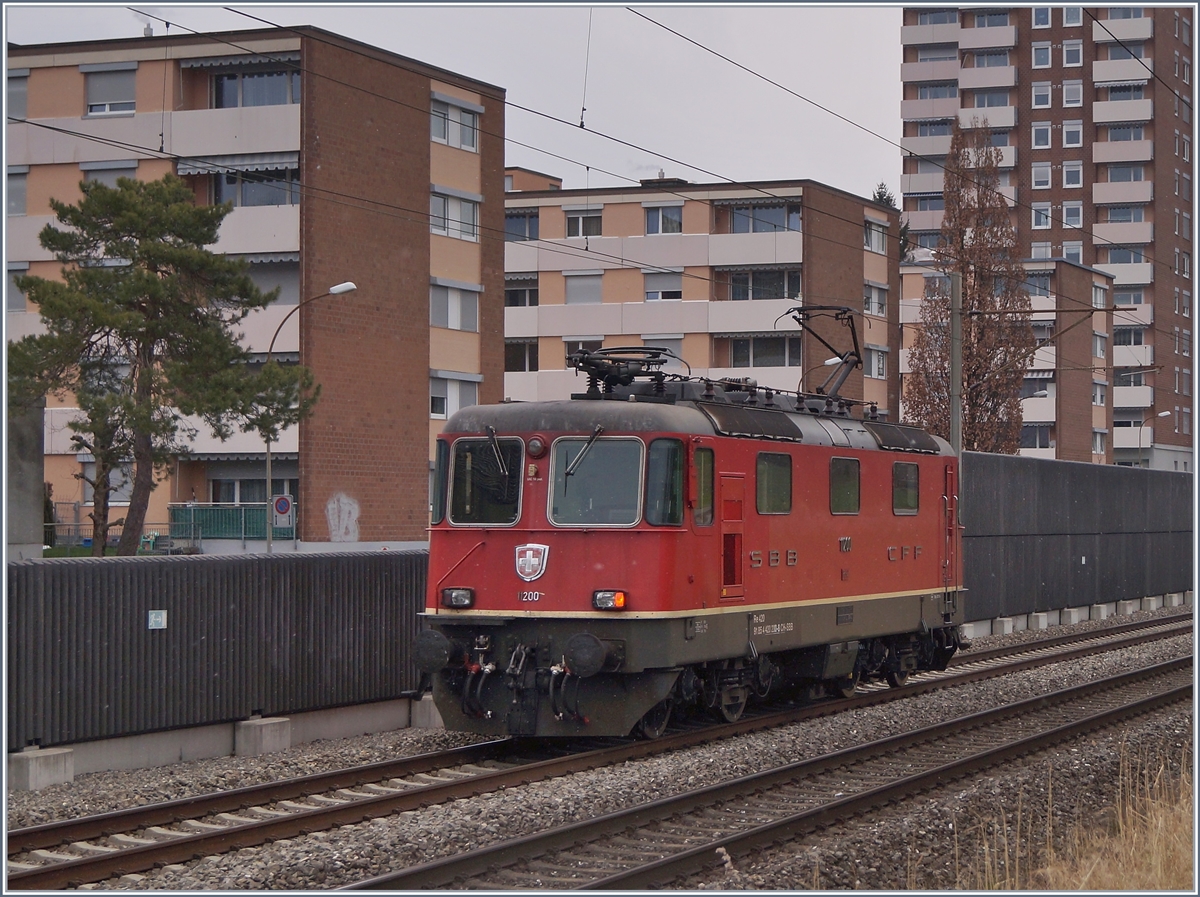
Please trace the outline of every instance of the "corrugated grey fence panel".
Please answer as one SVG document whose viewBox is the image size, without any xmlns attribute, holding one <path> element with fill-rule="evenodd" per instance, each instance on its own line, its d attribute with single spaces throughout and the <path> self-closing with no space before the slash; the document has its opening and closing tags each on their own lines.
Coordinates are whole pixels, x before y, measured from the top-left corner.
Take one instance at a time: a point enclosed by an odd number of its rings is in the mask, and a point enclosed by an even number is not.
<svg viewBox="0 0 1200 897">
<path fill-rule="evenodd" d="M 394 698 L 418 683 L 410 651 L 425 590 L 426 551 L 380 553 L 69 559 L 14 563 L 8 565 L 8 750 L 39 742 L 42 746 L 243 719 L 255 713 L 277 715 Z M 148 613 L 154 609 L 167 611 L 167 629 L 148 630 Z"/>
<path fill-rule="evenodd" d="M 1191 589 L 1193 571 L 1192 474 L 977 453 L 964 453 L 961 492 L 961 521 L 965 526 L 963 556 L 968 620 L 1082 606 Z"/>
</svg>

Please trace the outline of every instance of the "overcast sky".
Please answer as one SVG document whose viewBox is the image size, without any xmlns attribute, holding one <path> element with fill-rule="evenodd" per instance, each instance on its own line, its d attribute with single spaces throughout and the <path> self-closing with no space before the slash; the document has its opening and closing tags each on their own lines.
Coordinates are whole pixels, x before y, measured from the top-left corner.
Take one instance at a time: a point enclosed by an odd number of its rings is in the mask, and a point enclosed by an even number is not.
<svg viewBox="0 0 1200 897">
<path fill-rule="evenodd" d="M 279 25 L 308 24 L 503 87 L 510 102 L 566 120 L 566 125 L 508 107 L 506 163 L 562 176 L 565 187 L 615 186 L 663 172 L 695 182 L 807 178 L 867 196 L 881 179 L 899 196 L 900 153 L 896 145 L 900 136 L 900 7 L 745 6 L 647 6 L 633 9 L 695 41 L 690 43 L 621 6 L 443 6 L 333 5 L 232 7 Z M 6 40 L 22 44 L 139 36 L 149 20 L 156 34 L 164 34 L 165 25 L 134 10 L 169 20 L 171 34 L 265 27 L 260 22 L 216 6 L 73 6 L 65 4 L 5 5 Z M 867 133 L 755 76 L 759 74 L 887 139 Z M 701 48 L 718 52 L 756 74 L 745 71 Z M 600 135 L 618 138 L 642 149 L 630 149 Z M 585 103 L 584 121 L 591 134 L 577 127 Z"/>
</svg>

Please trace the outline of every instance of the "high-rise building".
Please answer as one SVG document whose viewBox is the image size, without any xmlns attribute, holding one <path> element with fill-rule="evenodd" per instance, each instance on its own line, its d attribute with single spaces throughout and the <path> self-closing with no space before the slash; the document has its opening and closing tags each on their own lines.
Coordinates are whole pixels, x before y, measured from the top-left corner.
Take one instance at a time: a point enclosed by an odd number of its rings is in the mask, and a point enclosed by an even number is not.
<svg viewBox="0 0 1200 897">
<path fill-rule="evenodd" d="M 1193 21 L 1190 7 L 1065 7 L 969 9 L 926 7 L 905 9 L 902 33 L 904 208 L 913 245 L 929 250 L 936 246 L 944 208 L 942 173 L 955 119 L 963 128 L 984 127 L 1001 153 L 1001 187 L 1010 205 L 1021 257 L 1049 268 L 1054 258 L 1112 274 L 1114 314 L 1111 333 L 1093 334 L 1109 343 L 1113 379 L 1095 386 L 1112 394 L 1112 461 L 1168 469 L 1192 469 L 1193 140 Z M 1051 439 L 1070 423 L 1061 416 L 1049 423 Z M 1058 384 L 1045 384 L 1052 396 Z"/>
<path fill-rule="evenodd" d="M 504 90 L 311 27 L 8 47 L 8 161 L 7 323 L 10 340 L 40 329 L 40 316 L 12 284 L 14 274 L 59 277 L 59 264 L 39 245 L 38 233 L 53 218 L 49 199 L 76 202 L 82 179 L 114 184 L 121 175 L 149 181 L 173 172 L 191 184 L 200 203 L 231 201 L 215 250 L 249 261 L 252 279 L 263 289 L 281 288 L 279 300 L 245 319 L 244 342 L 260 364 L 280 323 L 272 358 L 310 366 L 322 391 L 313 415 L 273 444 L 272 484 L 265 481 L 266 446 L 256 434 L 238 434 L 224 443 L 201 434 L 152 495 L 147 528 L 196 512 L 186 505 L 208 506 L 204 549 L 263 550 L 267 495 L 288 492 L 297 498 L 297 531 L 276 532 L 275 551 L 327 547 L 332 543 L 406 543 L 426 540 L 430 451 L 448 410 L 458 405 L 502 399 Z M 46 408 L 45 473 L 64 521 L 86 524 L 92 498 L 79 476 L 91 459 L 75 452 L 65 423 L 79 413 L 69 401 Z M 344 280 L 356 283 L 358 291 L 308 302 Z"/>
<path fill-rule="evenodd" d="M 815 337 L 819 335 L 840 354 L 851 347 L 849 330 L 831 318 L 814 320 L 804 334 L 787 310 L 800 304 L 851 307 L 864 365 L 851 373 L 839 394 L 875 405 L 881 416 L 895 420 L 898 411 L 899 295 L 898 211 L 806 179 L 742 184 L 698 184 L 661 176 L 630 187 L 562 190 L 559 179 L 521 169 L 507 169 L 512 190 L 506 196 L 505 395 L 516 400 L 560 399 L 585 390 L 587 381 L 565 366 L 565 355 L 582 347 L 653 346 L 670 348 L 698 377 L 755 379 L 761 387 L 814 392 L 830 375 L 832 351 Z M 673 361 L 667 370 L 684 372 L 684 366 Z"/>
</svg>

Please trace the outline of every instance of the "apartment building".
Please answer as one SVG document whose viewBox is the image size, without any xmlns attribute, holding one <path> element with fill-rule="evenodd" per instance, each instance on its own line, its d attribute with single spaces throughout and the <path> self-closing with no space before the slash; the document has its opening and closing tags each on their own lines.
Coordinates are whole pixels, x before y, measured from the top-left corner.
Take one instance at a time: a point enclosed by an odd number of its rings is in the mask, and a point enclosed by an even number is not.
<svg viewBox="0 0 1200 897">
<path fill-rule="evenodd" d="M 1055 258 L 1113 275 L 1112 299 L 1118 311 L 1108 334 L 1114 376 L 1108 387 L 1113 399 L 1112 461 L 1166 469 L 1192 469 L 1193 133 L 1193 20 L 1189 7 L 1066 7 L 960 9 L 927 7 L 905 9 L 902 33 L 903 205 L 914 245 L 935 248 L 944 208 L 942 167 L 950 144 L 951 125 L 989 128 L 991 143 L 1001 149 L 1001 186 L 1009 203 L 1022 257 L 1047 264 Z M 1050 422 L 1055 442 L 1063 418 Z M 1078 301 L 1089 300 L 1083 281 Z M 1041 432 L 1029 434 L 1040 446 Z"/>
<path fill-rule="evenodd" d="M 239 434 L 222 443 L 201 433 L 153 494 L 147 524 L 166 522 L 174 504 L 258 506 L 258 540 L 263 540 L 267 495 L 293 494 L 298 510 L 296 533 L 276 534 L 275 550 L 314 549 L 337 543 L 404 543 L 425 541 L 430 448 L 450 405 L 502 399 L 504 90 L 313 27 L 8 47 L 8 147 L 7 323 L 10 340 L 38 330 L 41 318 L 11 282 L 15 273 L 57 278 L 60 267 L 38 243 L 39 230 L 53 220 L 49 199 L 75 202 L 83 179 L 115 184 L 120 175 L 152 181 L 171 171 L 191 183 L 199 203 L 233 202 L 214 249 L 248 261 L 253 278 L 263 289 L 281 288 L 279 300 L 244 321 L 244 342 L 261 362 L 280 323 L 272 358 L 310 366 L 322 393 L 313 415 L 272 445 L 272 484 L 266 483 L 266 447 L 256 434 Z M 78 477 L 91 460 L 74 452 L 66 423 L 77 411 L 52 400 L 45 413 L 45 478 L 59 503 L 86 521 L 91 497 Z M 354 281 L 357 291 L 328 297 L 330 285 Z M 263 550 L 252 534 L 238 548 Z"/>
<path fill-rule="evenodd" d="M 562 190 L 559 178 L 527 170 L 507 169 L 511 191 L 506 195 L 505 314 L 505 395 L 515 400 L 561 399 L 585 390 L 587 379 L 566 368 L 565 355 L 580 348 L 652 345 L 672 349 L 697 377 L 752 377 L 762 386 L 813 391 L 829 377 L 831 352 L 814 337 L 817 333 L 841 353 L 851 346 L 849 331 L 829 318 L 818 320 L 804 333 L 786 311 L 799 304 L 852 307 L 864 361 L 840 389 L 843 396 L 875 404 L 881 416 L 895 419 L 898 407 L 899 297 L 898 212 L 865 199 L 807 179 L 743 184 L 698 184 L 661 176 L 630 187 Z M 672 363 L 666 370 L 685 371 L 684 365 Z"/>
</svg>

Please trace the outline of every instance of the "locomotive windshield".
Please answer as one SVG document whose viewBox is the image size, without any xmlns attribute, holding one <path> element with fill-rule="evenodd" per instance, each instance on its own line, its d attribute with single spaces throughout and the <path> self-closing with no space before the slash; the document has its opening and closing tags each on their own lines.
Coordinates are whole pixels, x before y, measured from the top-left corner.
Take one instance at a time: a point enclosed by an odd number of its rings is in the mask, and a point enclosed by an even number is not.
<svg viewBox="0 0 1200 897">
<path fill-rule="evenodd" d="M 641 474 L 643 467 L 643 443 L 635 438 L 603 438 L 572 437 L 556 440 L 553 448 L 550 520 L 557 525 L 603 525 L 630 526 L 636 524 L 640 516 Z"/>
<path fill-rule="evenodd" d="M 451 464 L 450 522 L 454 524 L 481 524 L 510 525 L 515 523 L 518 517 L 523 454 L 523 444 L 519 438 L 493 438 L 487 439 L 459 439 L 454 443 Z"/>
</svg>

